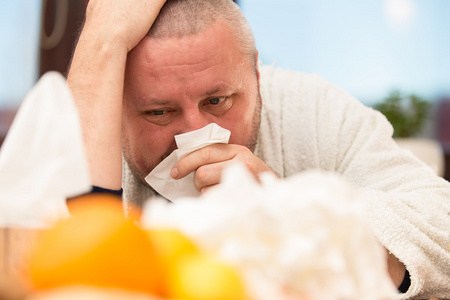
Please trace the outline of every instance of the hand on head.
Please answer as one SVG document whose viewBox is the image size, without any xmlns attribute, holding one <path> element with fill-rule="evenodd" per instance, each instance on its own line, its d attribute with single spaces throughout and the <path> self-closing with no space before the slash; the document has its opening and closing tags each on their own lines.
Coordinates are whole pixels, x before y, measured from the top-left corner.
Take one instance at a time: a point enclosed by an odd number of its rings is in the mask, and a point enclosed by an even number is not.
<svg viewBox="0 0 450 300">
<path fill-rule="evenodd" d="M 84 31 L 88 30 L 95 32 L 97 38 L 103 38 L 113 40 L 119 45 L 124 46 L 129 52 L 145 37 L 159 13 L 166 0 L 151 0 L 147 1 L 133 0 L 90 0 L 87 6 L 86 13 L 86 19 L 84 27 Z"/>
</svg>

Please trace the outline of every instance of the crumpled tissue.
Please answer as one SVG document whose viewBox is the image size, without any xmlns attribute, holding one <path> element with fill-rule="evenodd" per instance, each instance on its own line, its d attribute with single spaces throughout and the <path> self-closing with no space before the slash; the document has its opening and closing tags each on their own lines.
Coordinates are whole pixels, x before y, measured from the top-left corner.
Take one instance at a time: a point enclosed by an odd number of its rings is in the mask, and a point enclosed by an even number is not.
<svg viewBox="0 0 450 300">
<path fill-rule="evenodd" d="M 175 140 L 178 148 L 174 151 L 159 164 L 146 176 L 145 180 L 154 190 L 167 199 L 173 201 L 183 197 L 196 197 L 200 196 L 200 192 L 195 189 L 194 180 L 195 171 L 180 179 L 173 179 L 170 174 L 171 170 L 181 158 L 196 150 L 215 143 L 228 143 L 231 134 L 229 130 L 225 129 L 214 123 L 212 123 L 200 129 L 175 136 Z"/>
<path fill-rule="evenodd" d="M 161 227 L 172 227 L 180 230 L 189 237 L 204 251 L 235 266 L 241 272 L 251 300 L 264 300 L 312 299 L 319 300 L 350 299 L 358 300 L 396 299 L 398 294 L 387 273 L 385 252 L 365 222 L 365 214 L 357 190 L 337 175 L 315 171 L 310 171 L 280 180 L 267 173 L 260 177 L 261 184 L 241 165 L 232 165 L 223 172 L 221 184 L 212 188 L 199 198 L 186 198 L 173 204 L 158 200 L 150 201 L 145 205 L 142 217 L 142 224 L 144 228 Z"/>
<path fill-rule="evenodd" d="M 65 199 L 90 191 L 91 187 L 87 161 L 85 155 L 80 123 L 78 113 L 69 88 L 63 76 L 56 72 L 49 72 L 44 75 L 27 95 L 21 105 L 0 150 L 0 227 L 19 227 L 42 228 L 49 227 L 54 220 L 69 215 Z"/>
</svg>

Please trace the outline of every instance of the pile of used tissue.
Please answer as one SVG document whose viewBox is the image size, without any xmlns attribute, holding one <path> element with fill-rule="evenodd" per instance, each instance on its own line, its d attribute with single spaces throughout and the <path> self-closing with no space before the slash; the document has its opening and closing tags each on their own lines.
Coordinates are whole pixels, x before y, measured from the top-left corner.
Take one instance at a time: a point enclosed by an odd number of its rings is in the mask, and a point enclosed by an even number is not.
<svg viewBox="0 0 450 300">
<path fill-rule="evenodd" d="M 251 298 L 256 300 L 283 299 L 395 299 L 396 291 L 388 276 L 385 253 L 364 221 L 364 215 L 357 190 L 333 174 L 309 172 L 282 180 L 266 175 L 262 177 L 260 184 L 240 164 L 229 168 L 223 175 L 223 183 L 211 189 L 200 198 L 186 198 L 175 203 L 168 203 L 164 201 L 150 201 L 145 207 L 142 217 L 142 225 L 147 228 L 166 226 L 178 228 L 197 243 L 205 251 L 236 266 L 242 273 Z"/>
</svg>

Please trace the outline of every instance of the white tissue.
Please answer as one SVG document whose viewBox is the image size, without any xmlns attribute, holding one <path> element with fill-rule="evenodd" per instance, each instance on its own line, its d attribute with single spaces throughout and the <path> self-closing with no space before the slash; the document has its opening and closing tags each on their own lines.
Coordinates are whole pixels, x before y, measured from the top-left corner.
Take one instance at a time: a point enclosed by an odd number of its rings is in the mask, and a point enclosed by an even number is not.
<svg viewBox="0 0 450 300">
<path fill-rule="evenodd" d="M 85 156 L 78 113 L 70 91 L 62 75 L 56 72 L 49 72 L 42 76 L 38 83 L 26 96 L 13 122 L 6 138 L 0 150 L 0 226 L 11 226 L 40 228 L 49 226 L 52 221 L 68 215 L 66 199 L 86 192 L 91 188 L 87 162 Z"/>
<path fill-rule="evenodd" d="M 271 300 L 308 299 L 323 300 L 338 299 L 361 300 L 398 299 L 397 292 L 387 273 L 385 252 L 365 222 L 365 215 L 358 190 L 336 175 L 313 171 L 302 173 L 287 179 L 280 180 L 268 175 L 261 179 L 260 185 L 242 165 L 232 165 L 222 174 L 222 182 L 209 190 L 199 198 L 187 198 L 172 204 L 162 201 L 149 201 L 144 208 L 142 223 L 144 227 L 173 227 L 180 230 L 194 241 L 202 250 L 235 266 L 242 274 L 251 299 L 258 300 Z"/>
<path fill-rule="evenodd" d="M 174 136 L 178 149 L 173 152 L 152 170 L 145 179 L 147 183 L 161 195 L 166 198 L 172 201 L 182 197 L 197 197 L 201 194 L 196 189 L 194 185 L 194 176 L 195 172 L 193 172 L 183 178 L 176 180 L 169 175 L 171 170 L 181 158 L 194 151 L 209 145 L 217 143 L 228 143 L 230 136 L 230 131 L 225 129 L 214 123 L 211 123 L 204 127 L 195 131 Z"/>
</svg>

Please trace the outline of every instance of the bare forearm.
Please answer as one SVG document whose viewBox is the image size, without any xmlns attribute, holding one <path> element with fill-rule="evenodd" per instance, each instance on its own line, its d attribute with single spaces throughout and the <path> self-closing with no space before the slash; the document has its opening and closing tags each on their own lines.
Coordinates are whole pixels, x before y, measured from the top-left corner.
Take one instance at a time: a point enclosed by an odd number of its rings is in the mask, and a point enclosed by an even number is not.
<svg viewBox="0 0 450 300">
<path fill-rule="evenodd" d="M 79 111 L 90 170 L 92 184 L 101 187 L 111 189 L 119 189 L 121 185 L 121 171 L 122 167 L 121 144 L 122 106 L 125 66 L 128 53 L 144 38 L 157 16 L 165 0 L 153 0 L 149 1 L 133 0 L 121 1 L 99 0 L 90 0 L 86 13 L 86 21 L 75 51 L 68 77 L 68 83 L 72 91 Z"/>
<path fill-rule="evenodd" d="M 386 249 L 387 253 L 388 271 L 392 281 L 396 287 L 400 286 L 404 278 L 406 269 L 403 263 L 399 261 L 397 257 L 396 257 L 391 253 L 387 250 Z"/>
<path fill-rule="evenodd" d="M 68 77 L 68 83 L 74 96 L 80 115 L 87 157 L 89 162 L 92 184 L 107 188 L 116 189 L 121 188 L 121 125 L 124 72 L 127 50 L 122 48 L 100 41 L 84 31 L 79 40 Z"/>
</svg>

